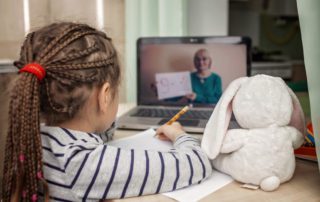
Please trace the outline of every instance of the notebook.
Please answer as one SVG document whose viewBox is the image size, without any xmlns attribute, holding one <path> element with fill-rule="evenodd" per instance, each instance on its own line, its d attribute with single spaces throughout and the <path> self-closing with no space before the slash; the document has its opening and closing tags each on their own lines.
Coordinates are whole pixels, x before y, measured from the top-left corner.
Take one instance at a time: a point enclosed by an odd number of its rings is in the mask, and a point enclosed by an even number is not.
<svg viewBox="0 0 320 202">
<path fill-rule="evenodd" d="M 211 114 L 223 91 L 228 85 L 232 81 L 237 78 L 250 75 L 251 56 L 250 58 L 251 39 L 247 37 L 240 37 L 227 36 L 223 37 L 149 37 L 139 38 L 137 42 L 137 106 L 123 115 L 118 119 L 116 124 L 119 129 L 147 129 L 151 127 L 156 128 L 169 120 L 183 107 L 188 105 L 190 109 L 183 115 L 178 120 L 187 132 L 202 133 Z M 231 128 L 237 127 L 237 122 L 231 121 Z"/>
</svg>

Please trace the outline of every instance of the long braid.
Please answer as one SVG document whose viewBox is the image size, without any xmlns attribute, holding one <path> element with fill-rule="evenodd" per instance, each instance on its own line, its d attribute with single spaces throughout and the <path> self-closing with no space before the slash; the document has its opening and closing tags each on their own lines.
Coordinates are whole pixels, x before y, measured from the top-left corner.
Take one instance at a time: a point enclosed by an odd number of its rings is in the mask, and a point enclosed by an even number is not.
<svg viewBox="0 0 320 202">
<path fill-rule="evenodd" d="M 42 159 L 42 147 L 36 147 L 36 156 L 38 164 L 37 166 L 36 164 L 37 177 L 40 181 L 42 185 L 43 190 L 45 194 L 45 201 L 49 201 L 49 198 L 48 187 L 47 183 L 43 177 L 42 166 L 43 166 Z M 38 96 L 34 96 L 34 98 L 32 101 L 32 107 L 34 108 L 38 107 L 40 102 L 39 98 L 39 94 Z M 34 119 L 38 126 L 40 125 L 40 120 L 39 113 L 36 113 Z M 36 145 L 42 145 L 41 140 L 40 133 L 35 140 L 36 140 Z M 33 92 L 35 93 L 39 93 L 39 86 L 35 84 Z M 39 131 L 38 127 L 37 129 L 36 127 L 35 132 Z"/>
<path fill-rule="evenodd" d="M 18 160 L 17 159 L 18 154 L 17 149 L 15 142 L 17 142 L 17 137 L 13 135 L 19 133 L 19 128 L 16 126 L 20 124 L 14 122 L 19 119 L 20 114 L 15 112 L 20 112 L 18 103 L 20 98 L 17 93 L 21 89 L 19 85 L 18 85 L 13 88 L 13 92 L 11 97 L 9 113 L 9 124 L 10 122 L 8 134 L 13 134 L 12 136 L 10 135 L 7 136 L 5 159 L 4 165 L 8 166 L 4 170 L 4 182 L 8 182 L 6 183 L 2 183 L 6 186 L 3 186 L 3 195 L 4 199 L 9 197 L 10 199 L 10 193 L 16 190 L 14 188 L 16 184 L 14 180 L 18 177 L 15 175 L 17 167 L 16 165 Z"/>
<path fill-rule="evenodd" d="M 76 106 L 62 105 L 57 103 L 54 90 L 52 88 L 51 84 L 58 85 L 68 83 L 67 88 L 71 89 L 84 84 L 92 85 L 94 83 L 97 85 L 106 80 L 109 80 L 113 86 L 118 85 L 120 74 L 116 53 L 108 37 L 102 33 L 86 25 L 69 23 L 62 23 L 58 24 L 53 24 L 37 32 L 31 33 L 27 36 L 20 53 L 20 60 L 13 64 L 20 69 L 29 63 L 38 63 L 44 67 L 46 71 L 46 78 L 40 83 L 33 74 L 23 72 L 20 74 L 11 95 L 9 114 L 9 123 L 8 134 L 6 143 L 5 162 L 3 185 L 3 201 L 5 202 L 14 200 L 19 201 L 24 201 L 37 200 L 37 194 L 42 186 L 46 201 L 49 201 L 48 185 L 43 177 L 42 164 L 42 146 L 40 132 L 40 95 L 41 97 L 41 106 L 44 113 L 48 109 L 50 113 L 46 115 L 49 120 L 52 113 L 65 117 L 59 121 L 70 118 L 74 115 L 77 108 L 83 104 L 83 99 L 74 98 Z M 81 47 L 81 49 L 71 52 L 67 47 Z M 55 34 L 51 34 L 51 31 L 56 29 L 61 31 Z M 87 44 L 89 40 L 94 41 L 91 45 Z M 73 92 L 70 92 L 64 96 L 71 96 Z M 44 43 L 41 47 L 37 41 Z M 88 47 L 83 47 L 85 43 Z"/>
<path fill-rule="evenodd" d="M 31 94 L 30 99 L 27 100 L 28 106 L 30 106 L 33 111 L 29 110 L 30 116 L 31 118 L 27 120 L 29 127 L 27 128 L 31 131 L 27 135 L 27 140 L 29 140 L 27 153 L 30 154 L 28 159 L 26 161 L 26 165 L 27 163 L 28 170 L 26 174 L 28 175 L 27 179 L 29 184 L 27 184 L 28 188 L 30 185 L 30 190 L 28 190 L 27 198 L 25 198 L 31 200 L 29 199 L 33 196 L 32 195 L 37 193 L 37 187 L 36 189 L 37 184 L 36 179 L 36 170 L 35 172 L 36 167 L 37 159 L 36 159 L 34 150 L 37 150 L 39 147 L 39 145 L 35 144 L 35 139 L 37 139 L 39 135 L 38 133 L 39 133 L 37 128 L 39 127 L 37 121 L 36 122 L 35 117 L 39 112 L 39 108 L 38 106 L 34 106 L 33 107 L 32 102 L 35 98 L 35 97 L 39 97 L 35 91 L 33 86 L 38 85 L 39 85 L 37 79 L 32 75 L 29 76 L 33 76 L 27 85 L 28 85 L 27 89 L 31 89 L 30 94 Z"/>
<path fill-rule="evenodd" d="M 13 140 L 12 136 L 8 136 L 6 142 L 6 147 L 5 149 L 6 153 L 4 161 L 4 172 L 6 172 L 9 174 L 4 174 L 4 177 L 9 178 L 11 179 L 10 174 L 11 176 L 10 172 L 13 172 L 11 168 L 12 168 L 12 163 L 10 160 L 13 155 L 13 144 L 12 140 Z M 11 184 L 5 184 L 7 185 L 2 187 L 2 192 L 4 196 L 5 196 L 4 194 L 10 192 L 11 186 Z M 12 113 L 11 107 L 9 110 L 9 122 L 12 122 L 15 118 L 14 113 Z M 8 129 L 8 133 L 11 134 L 15 132 L 14 129 L 15 128 L 9 127 Z M 11 99 L 10 102 L 9 106 L 12 106 L 15 100 L 16 99 Z M 7 181 L 11 183 L 11 180 L 8 179 Z"/>
<path fill-rule="evenodd" d="M 19 192 L 26 192 L 26 196 L 21 200 L 26 201 L 30 201 L 30 195 L 32 191 L 28 190 L 32 184 L 30 181 L 31 176 L 27 177 L 30 173 L 30 164 L 33 160 L 31 156 L 32 156 L 32 151 L 29 149 L 34 146 L 29 144 L 33 139 L 29 137 L 32 132 L 30 129 L 34 123 L 30 123 L 30 121 L 34 121 L 28 117 L 33 113 L 32 111 L 37 109 L 30 107 L 30 99 L 32 99 L 33 95 L 31 88 L 33 82 L 37 82 L 36 78 L 32 75 L 26 73 L 25 78 L 20 86 L 21 88 L 22 95 L 20 103 L 22 103 L 21 113 L 21 127 L 20 137 L 19 166 L 19 177 L 16 183 L 22 186 L 17 188 Z M 27 62 L 31 62 L 33 59 L 32 41 L 34 33 L 29 33 L 26 40 L 27 45 L 25 51 L 25 58 L 27 58 Z M 28 156 L 25 154 L 31 154 Z M 24 157 L 24 160 L 20 159 Z"/>
<path fill-rule="evenodd" d="M 17 184 L 21 185 L 21 186 L 16 189 L 20 192 L 22 192 L 25 188 L 26 187 L 24 186 L 29 187 L 30 183 L 28 181 L 29 178 L 26 178 L 25 175 L 29 173 L 29 166 L 25 166 L 30 162 L 30 157 L 25 158 L 23 162 L 20 158 L 24 158 L 21 156 L 25 156 L 26 153 L 30 154 L 30 151 L 28 151 L 28 147 L 30 139 L 29 140 L 28 133 L 24 133 L 23 130 L 27 131 L 31 131 L 29 130 L 28 121 L 28 114 L 31 114 L 30 104 L 29 106 L 28 100 L 32 96 L 25 89 L 21 89 L 22 94 L 21 98 L 25 98 L 20 101 L 22 107 L 20 111 L 21 111 L 21 121 L 20 126 L 21 124 L 19 135 L 20 133 L 19 149 L 20 147 L 19 156 L 19 171 L 18 175 Z M 26 84 L 25 88 L 30 90 L 30 83 L 25 81 L 30 79 L 33 75 L 25 75 L 26 79 L 26 80 L 23 81 L 23 85 L 21 84 L 20 86 L 24 86 L 24 84 Z M 21 181 L 26 181 L 26 185 L 22 184 Z"/>
</svg>

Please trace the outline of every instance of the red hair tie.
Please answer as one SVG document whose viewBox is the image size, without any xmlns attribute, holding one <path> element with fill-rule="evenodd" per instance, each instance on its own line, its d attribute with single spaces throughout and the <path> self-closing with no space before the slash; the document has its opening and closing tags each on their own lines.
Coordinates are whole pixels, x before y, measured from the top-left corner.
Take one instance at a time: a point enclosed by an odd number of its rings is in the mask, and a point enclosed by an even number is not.
<svg viewBox="0 0 320 202">
<path fill-rule="evenodd" d="M 22 190 L 22 197 L 25 198 L 26 198 L 27 194 L 28 193 L 24 190 L 23 192 Z"/>
<path fill-rule="evenodd" d="M 25 156 L 22 154 L 20 154 L 19 156 L 19 160 L 22 164 L 25 160 Z"/>
<path fill-rule="evenodd" d="M 33 194 L 31 198 L 32 202 L 36 202 L 38 199 L 37 195 L 35 194 Z"/>
<path fill-rule="evenodd" d="M 38 171 L 37 174 L 38 179 L 42 179 L 43 177 L 42 172 L 40 171 Z"/>
<path fill-rule="evenodd" d="M 34 74 L 38 79 L 40 81 L 45 77 L 46 73 L 45 69 L 39 64 L 37 63 L 29 63 L 19 70 L 19 74 L 21 72 L 28 72 Z"/>
</svg>

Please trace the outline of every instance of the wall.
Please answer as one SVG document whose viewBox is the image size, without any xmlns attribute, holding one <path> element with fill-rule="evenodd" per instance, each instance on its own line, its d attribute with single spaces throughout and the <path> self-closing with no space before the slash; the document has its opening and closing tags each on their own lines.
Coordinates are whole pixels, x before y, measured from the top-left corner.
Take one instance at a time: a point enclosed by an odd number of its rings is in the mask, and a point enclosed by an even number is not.
<svg viewBox="0 0 320 202">
<path fill-rule="evenodd" d="M 250 1 L 241 2 L 231 2 L 229 6 L 229 34 L 232 35 L 247 36 L 251 37 L 252 41 L 252 44 L 255 46 L 259 45 L 260 35 L 260 15 L 261 9 L 260 7 L 261 1 L 255 1 L 257 0 L 249 2 Z"/>
<path fill-rule="evenodd" d="M 297 13 L 296 0 L 271 0 L 267 2 L 260 0 L 248 0 L 244 1 L 233 1 L 230 3 L 229 24 L 229 35 L 242 35 L 251 37 L 254 48 L 257 47 L 261 50 L 268 52 L 272 52 L 277 51 L 282 53 L 282 58 L 287 59 L 299 60 L 303 59 L 301 38 Z"/>
<path fill-rule="evenodd" d="M 126 50 L 126 63 L 127 97 L 127 102 L 136 102 L 137 98 L 137 79 L 136 64 L 137 60 L 136 51 L 136 41 L 139 37 L 156 36 L 183 36 L 226 35 L 228 34 L 228 0 L 145 0 L 125 0 L 126 12 Z"/>
<path fill-rule="evenodd" d="M 112 39 L 119 54 L 121 65 L 124 71 L 124 35 L 124 0 L 72 0 L 0 0 L 0 23 L 2 27 L 0 30 L 0 59 L 6 58 L 13 59 L 13 60 L 18 58 L 21 44 L 24 40 L 26 25 L 24 21 L 24 2 L 28 2 L 29 8 L 29 17 L 30 31 L 33 31 L 42 26 L 54 22 L 64 21 L 83 22 L 107 32 L 107 33 Z M 120 101 L 124 101 L 125 99 L 126 92 L 124 87 L 121 88 Z M 99 22 L 97 9 L 103 12 L 102 24 Z M 102 2 L 103 9 L 99 7 L 98 1 Z M 125 82 L 121 84 L 125 87 Z"/>
<path fill-rule="evenodd" d="M 225 0 L 188 0 L 187 11 L 187 31 L 188 35 L 194 36 L 215 35 L 219 35 L 224 36 L 228 34 L 228 25 L 229 1 Z"/>
<path fill-rule="evenodd" d="M 0 58 L 16 58 L 18 55 L 20 44 L 24 36 L 23 10 L 23 4 L 21 0 L 0 0 L 0 22 L 1 26 L 0 33 Z"/>
</svg>

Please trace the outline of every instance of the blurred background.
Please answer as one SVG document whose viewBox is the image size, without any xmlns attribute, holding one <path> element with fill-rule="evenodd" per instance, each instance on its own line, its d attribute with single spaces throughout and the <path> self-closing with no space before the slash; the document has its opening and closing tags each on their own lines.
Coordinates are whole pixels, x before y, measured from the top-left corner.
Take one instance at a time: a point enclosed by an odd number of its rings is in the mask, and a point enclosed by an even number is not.
<svg viewBox="0 0 320 202">
<path fill-rule="evenodd" d="M 252 57 L 253 61 L 252 68 L 252 75 L 264 73 L 282 77 L 287 81 L 305 81 L 305 77 L 302 46 L 296 0 L 184 0 L 94 0 L 90 1 L 86 0 L 0 0 L 0 23 L 2 27 L 0 31 L 0 71 L 4 72 L 4 66 L 8 66 L 14 59 L 18 58 L 20 46 L 26 34 L 44 25 L 55 22 L 64 21 L 84 22 L 106 32 L 113 40 L 119 52 L 124 72 L 121 94 L 121 102 L 129 101 L 133 103 L 136 99 L 136 89 L 132 88 L 136 83 L 136 62 L 135 43 L 137 38 L 143 36 L 192 36 L 231 35 L 250 36 L 253 42 Z"/>
<path fill-rule="evenodd" d="M 18 58 L 20 47 L 27 33 L 47 24 L 62 21 L 69 21 L 86 23 L 106 32 L 112 38 L 119 53 L 123 74 L 120 102 L 136 102 L 136 39 L 142 36 L 218 36 L 233 35 L 248 36 L 252 38 L 252 64 L 251 75 L 262 73 L 282 77 L 298 95 L 307 116 L 310 117 L 310 113 L 308 92 L 296 0 L 173 0 L 58 0 L 0 0 L 0 115 L 0 159 L 3 159 L 4 145 L 7 123 L 8 103 L 9 93 L 7 89 L 16 74 L 16 70 L 12 65 L 12 61 Z M 0 161 L 0 168 L 2 168 L 2 161 Z"/>
</svg>

